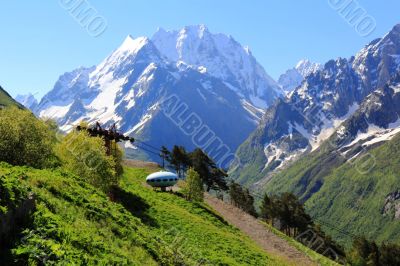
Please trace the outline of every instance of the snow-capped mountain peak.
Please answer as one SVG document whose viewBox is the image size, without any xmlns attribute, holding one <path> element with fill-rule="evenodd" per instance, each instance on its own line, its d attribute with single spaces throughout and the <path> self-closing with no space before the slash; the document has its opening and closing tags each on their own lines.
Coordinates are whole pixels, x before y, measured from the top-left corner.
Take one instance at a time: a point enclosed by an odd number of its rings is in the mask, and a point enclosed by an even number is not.
<svg viewBox="0 0 400 266">
<path fill-rule="evenodd" d="M 321 69 L 322 67 L 322 65 L 318 63 L 311 62 L 311 61 L 307 59 L 303 59 L 298 62 L 295 68 L 303 77 L 305 77 L 312 73 L 313 73 Z"/>
<path fill-rule="evenodd" d="M 252 55 L 252 53 L 249 46 L 244 46 L 244 50 L 248 55 Z"/>
<path fill-rule="evenodd" d="M 140 137 L 155 145 L 183 145 L 190 149 L 194 148 L 194 136 L 185 131 L 187 124 L 177 127 L 181 122 L 186 121 L 190 112 L 195 113 L 188 118 L 197 118 L 193 125 L 209 128 L 218 138 L 210 140 L 210 148 L 217 149 L 213 145 L 220 141 L 233 152 L 255 127 L 264 112 L 256 107 L 265 106 L 278 96 L 276 83 L 269 77 L 251 54 L 231 37 L 223 34 L 213 34 L 203 25 L 186 27 L 178 31 L 167 31 L 160 28 L 151 39 L 144 37 L 134 38 L 128 35 L 117 49 L 95 67 L 79 69 L 63 75 L 40 104 L 35 113 L 42 117 L 50 117 L 56 119 L 62 130 L 69 131 L 82 120 L 92 123 L 97 121 L 106 126 L 115 123 L 122 132 Z M 177 96 L 179 107 L 186 106 L 188 110 L 181 114 L 177 121 L 167 117 L 161 106 L 168 96 Z"/>
<path fill-rule="evenodd" d="M 368 89 L 375 87 L 382 87 L 390 78 L 389 73 L 400 70 L 400 23 L 399 25 L 394 26 L 392 30 L 383 37 L 372 41 L 360 51 L 356 55 L 352 63 L 352 66 L 361 77 L 364 84 Z"/>
<path fill-rule="evenodd" d="M 303 67 L 301 66 L 308 65 L 311 63 L 308 59 L 302 59 L 296 64 L 295 68 L 298 69 Z"/>
<path fill-rule="evenodd" d="M 135 53 L 150 41 L 149 40 L 147 37 L 142 37 L 134 38 L 130 35 L 128 35 L 125 39 L 121 46 L 116 50 L 119 52 Z"/>
<path fill-rule="evenodd" d="M 187 65 L 197 68 L 202 67 L 207 69 L 207 73 L 214 77 L 224 80 L 233 89 L 242 95 L 246 100 L 259 107 L 265 107 L 273 102 L 280 94 L 279 86 L 265 71 L 252 55 L 249 49 L 242 46 L 230 36 L 223 34 L 213 34 L 203 25 L 197 25 L 193 26 L 188 26 L 178 31 L 167 31 L 163 29 L 159 29 L 154 35 L 151 40 L 161 53 L 167 57 L 170 62 L 183 62 Z"/>
<path fill-rule="evenodd" d="M 289 69 L 283 74 L 279 77 L 278 82 L 281 87 L 284 91 L 288 93 L 292 91 L 299 86 L 304 79 L 306 77 L 312 73 L 316 72 L 322 68 L 321 64 L 317 63 L 314 63 L 307 59 L 303 59 L 298 62 L 294 68 Z"/>
<path fill-rule="evenodd" d="M 132 66 L 139 62 L 140 68 L 146 68 L 150 63 L 165 64 L 164 58 L 161 55 L 150 39 L 146 37 L 142 37 L 134 38 L 130 35 L 128 35 L 120 46 L 108 57 L 101 63 L 96 68 L 90 75 L 90 86 L 95 86 L 96 84 L 108 82 L 112 80 L 120 79 L 129 75 L 138 68 L 133 69 Z"/>
<path fill-rule="evenodd" d="M 183 35 L 190 35 L 194 37 L 202 38 L 207 34 L 209 33 L 208 28 L 203 24 L 199 24 L 201 25 L 194 25 L 186 26 L 178 33 L 182 36 Z"/>
<path fill-rule="evenodd" d="M 61 75 L 55 84 L 52 90 L 45 95 L 41 100 L 38 106 L 38 110 L 42 110 L 51 106 L 57 106 L 61 105 L 63 106 L 71 104 L 75 98 L 79 95 L 90 93 L 87 89 L 87 84 L 89 80 L 89 75 L 96 67 L 84 68 L 86 67 L 81 67 L 70 72 L 67 72 Z"/>
</svg>

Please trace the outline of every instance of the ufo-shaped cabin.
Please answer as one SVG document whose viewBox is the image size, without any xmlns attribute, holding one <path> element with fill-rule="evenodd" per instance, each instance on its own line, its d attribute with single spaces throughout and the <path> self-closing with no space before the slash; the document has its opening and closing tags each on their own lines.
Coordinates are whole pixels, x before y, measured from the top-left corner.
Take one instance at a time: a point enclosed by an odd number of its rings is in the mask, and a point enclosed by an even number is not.
<svg viewBox="0 0 400 266">
<path fill-rule="evenodd" d="M 165 171 L 159 171 L 161 172 L 156 172 L 151 174 L 147 176 L 146 181 L 146 183 L 155 188 L 160 188 L 164 190 L 168 187 L 174 186 L 178 181 L 178 176 L 174 173 L 169 172 Z"/>
</svg>

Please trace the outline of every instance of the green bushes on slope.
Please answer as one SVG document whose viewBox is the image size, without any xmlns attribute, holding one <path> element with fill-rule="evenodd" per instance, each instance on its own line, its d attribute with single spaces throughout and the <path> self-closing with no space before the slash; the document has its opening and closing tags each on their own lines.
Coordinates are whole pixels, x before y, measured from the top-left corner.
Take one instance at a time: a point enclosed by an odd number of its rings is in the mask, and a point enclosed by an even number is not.
<svg viewBox="0 0 400 266">
<path fill-rule="evenodd" d="M 106 150 L 104 146 L 104 140 L 98 137 L 91 137 L 85 132 L 78 132 L 74 131 L 63 137 L 59 143 L 56 138 L 57 130 L 57 125 L 51 121 L 43 121 L 35 117 L 32 113 L 27 110 L 21 109 L 14 107 L 7 107 L 0 110 L 0 160 L 15 165 L 23 165 L 41 169 L 61 166 L 67 170 L 79 176 L 83 177 L 90 183 L 106 191 L 113 185 L 118 184 L 118 177 L 122 174 L 123 170 L 121 165 L 123 154 L 122 150 L 116 144 L 116 152 L 111 156 L 106 156 Z"/>
<path fill-rule="evenodd" d="M 191 201 L 195 201 L 199 202 L 203 201 L 204 195 L 203 185 L 199 175 L 193 168 L 190 168 L 187 172 L 186 176 L 186 180 L 181 180 L 179 183 L 179 187 L 181 188 L 180 192 L 184 195 L 187 200 Z"/>
<path fill-rule="evenodd" d="M 4 161 L 14 165 L 25 165 L 37 168 L 43 168 L 53 166 L 57 163 L 57 161 L 53 151 L 53 146 L 55 142 L 55 134 L 46 123 L 35 118 L 33 114 L 26 110 L 19 109 L 15 107 L 8 107 L 0 110 L 0 161 Z"/>
<path fill-rule="evenodd" d="M 31 225 L 24 230 L 12 249 L 12 260 L 22 265 L 59 264 L 66 265 L 70 264 L 79 265 L 158 265 L 157 261 L 168 261 L 168 251 L 158 244 L 156 236 L 146 229 L 138 218 L 134 217 L 119 204 L 111 202 L 105 194 L 91 186 L 81 179 L 62 170 L 38 170 L 21 167 L 0 167 L 0 180 L 11 180 L 18 179 L 21 187 L 29 187 L 35 195 L 37 208 L 32 217 Z M 23 175 L 23 179 L 18 178 Z"/>
<path fill-rule="evenodd" d="M 99 137 L 90 137 L 87 132 L 83 131 L 78 132 L 72 131 L 57 145 L 56 152 L 61 161 L 64 168 L 69 171 L 83 178 L 88 182 L 93 185 L 100 188 L 105 191 L 108 191 L 112 185 L 118 184 L 118 176 L 117 169 L 120 175 L 121 173 L 121 153 L 118 149 L 118 161 L 112 156 L 107 156 L 104 144 L 104 140 Z"/>
<path fill-rule="evenodd" d="M 19 179 L 13 176 L 5 178 L 5 177 L 0 179 L 0 214 L 5 214 L 10 209 L 17 207 L 22 201 L 28 197 L 28 188 L 20 183 Z M 0 168 L 9 167 L 8 163 L 0 162 Z M 23 174 L 20 178 L 24 178 Z"/>
</svg>

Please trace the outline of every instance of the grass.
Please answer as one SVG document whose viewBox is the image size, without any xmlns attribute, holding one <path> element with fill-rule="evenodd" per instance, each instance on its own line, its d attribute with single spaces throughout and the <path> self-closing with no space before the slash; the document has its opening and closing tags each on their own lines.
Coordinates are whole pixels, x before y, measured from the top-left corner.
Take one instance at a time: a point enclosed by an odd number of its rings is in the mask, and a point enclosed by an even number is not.
<svg viewBox="0 0 400 266">
<path fill-rule="evenodd" d="M 139 265 L 159 265 L 155 262 L 163 259 L 161 252 L 156 242 L 155 236 L 145 229 L 139 219 L 133 216 L 120 205 L 112 202 L 101 192 L 63 171 L 36 170 L 23 167 L 2 167 L 0 169 L 1 179 L 18 179 L 22 185 L 28 185 L 35 195 L 37 204 L 30 226 L 23 231 L 13 250 L 13 259 L 20 264 L 27 264 L 34 265 L 43 263 L 52 264 L 108 265 L 122 264 Z"/>
<path fill-rule="evenodd" d="M 3 163 L 0 167 L 0 179 L 4 187 L 8 187 L 10 191 L 22 191 L 21 195 L 12 192 L 6 201 L 14 203 L 6 208 L 14 208 L 27 192 L 31 191 L 35 196 L 36 208 L 29 223 L 19 231 L 18 237 L 12 244 L 10 256 L 2 259 L 6 262 L 22 265 L 54 264 L 59 265 L 184 265 L 251 265 L 291 265 L 281 259 L 267 254 L 250 239 L 235 228 L 229 225 L 207 205 L 191 203 L 174 194 L 156 192 L 143 185 L 147 170 L 126 168 L 119 188 L 115 189 L 115 201 L 110 201 L 106 195 L 77 177 L 62 170 L 40 170 L 24 167 L 13 167 Z M 6 206 L 5 199 L 1 205 Z"/>
<path fill-rule="evenodd" d="M 207 264 L 214 265 L 284 265 L 285 263 L 276 258 L 269 256 L 250 239 L 244 235 L 237 229 L 229 225 L 217 214 L 209 207 L 204 204 L 193 204 L 171 193 L 165 193 L 155 192 L 150 188 L 144 188 L 143 183 L 147 174 L 146 170 L 140 169 L 126 169 L 126 173 L 120 185 L 128 192 L 141 198 L 151 206 L 147 211 L 146 216 L 152 218 L 152 230 L 162 237 L 166 245 L 194 263 L 204 260 Z"/>
<path fill-rule="evenodd" d="M 16 106 L 23 107 L 13 99 L 4 89 L 0 87 L 0 107 L 3 106 Z"/>
</svg>

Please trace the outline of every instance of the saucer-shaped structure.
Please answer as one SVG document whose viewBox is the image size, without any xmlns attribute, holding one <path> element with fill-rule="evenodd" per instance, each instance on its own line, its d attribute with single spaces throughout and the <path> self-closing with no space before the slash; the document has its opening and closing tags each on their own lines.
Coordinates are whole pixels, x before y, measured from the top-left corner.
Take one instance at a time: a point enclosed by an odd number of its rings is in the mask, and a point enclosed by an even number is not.
<svg viewBox="0 0 400 266">
<path fill-rule="evenodd" d="M 147 176 L 146 181 L 146 183 L 153 187 L 162 188 L 173 186 L 178 183 L 178 176 L 174 173 L 169 172 L 165 171 L 159 171 L 161 172 L 156 172 L 151 174 Z"/>
</svg>

